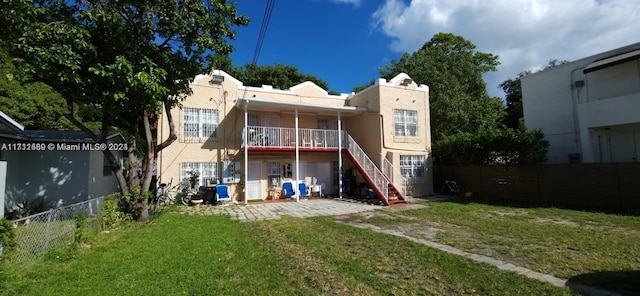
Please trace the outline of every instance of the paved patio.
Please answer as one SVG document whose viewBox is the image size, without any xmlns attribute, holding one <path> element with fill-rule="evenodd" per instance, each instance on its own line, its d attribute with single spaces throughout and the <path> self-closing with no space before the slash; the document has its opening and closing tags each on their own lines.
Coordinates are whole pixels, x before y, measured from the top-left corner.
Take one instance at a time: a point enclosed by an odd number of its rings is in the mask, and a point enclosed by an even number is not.
<svg viewBox="0 0 640 296">
<path fill-rule="evenodd" d="M 384 206 L 372 205 L 347 199 L 312 199 L 308 200 L 304 199 L 299 202 L 291 201 L 251 204 L 246 205 L 242 204 L 238 204 L 218 205 L 214 206 L 208 205 L 202 205 L 183 207 L 179 213 L 193 215 L 230 215 L 232 220 L 237 220 L 242 222 L 277 219 L 285 215 L 301 218 L 316 216 L 332 216 L 364 212 L 384 208 Z"/>
</svg>

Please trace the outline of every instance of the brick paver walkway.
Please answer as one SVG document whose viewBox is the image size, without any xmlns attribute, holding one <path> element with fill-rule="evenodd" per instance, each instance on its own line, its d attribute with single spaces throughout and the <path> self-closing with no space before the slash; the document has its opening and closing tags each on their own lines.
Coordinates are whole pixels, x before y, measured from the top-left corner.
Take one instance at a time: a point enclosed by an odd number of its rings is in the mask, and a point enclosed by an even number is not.
<svg viewBox="0 0 640 296">
<path fill-rule="evenodd" d="M 184 207 L 180 210 L 182 214 L 214 215 L 229 214 L 232 220 L 237 220 L 242 222 L 263 220 L 278 219 L 282 216 L 287 215 L 300 218 L 316 216 L 331 216 L 355 213 L 383 208 L 382 206 L 371 205 L 358 202 L 351 202 L 347 200 L 327 199 L 316 199 L 314 200 L 300 200 L 300 202 L 282 202 L 251 204 L 247 205 L 239 204 L 219 205 L 215 206 L 203 205 Z"/>
</svg>

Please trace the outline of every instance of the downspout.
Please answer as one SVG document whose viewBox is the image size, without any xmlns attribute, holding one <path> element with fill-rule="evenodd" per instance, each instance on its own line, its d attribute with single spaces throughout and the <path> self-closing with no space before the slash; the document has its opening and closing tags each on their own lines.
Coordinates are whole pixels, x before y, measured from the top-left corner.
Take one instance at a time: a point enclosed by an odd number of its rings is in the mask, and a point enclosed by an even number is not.
<svg viewBox="0 0 640 296">
<path fill-rule="evenodd" d="M 581 67 L 571 71 L 570 78 L 570 85 L 572 104 L 572 113 L 574 136 L 574 145 L 577 152 L 580 153 L 580 160 L 581 162 L 584 156 L 583 154 L 582 156 L 581 136 L 579 116 L 578 108 L 580 97 L 579 93 L 581 88 L 586 86 L 586 74 L 584 80 L 585 84 L 581 87 L 575 87 L 574 74 L 577 70 L 582 70 L 586 67 Z M 588 99 L 588 91 L 587 93 L 587 101 Z"/>
<path fill-rule="evenodd" d="M 247 192 L 246 187 L 247 189 L 248 175 L 248 100 L 245 100 L 244 113 L 244 131 L 243 135 L 244 149 L 244 163 L 245 161 L 244 170 L 244 183 L 243 187 L 244 199 L 244 204 L 247 205 L 248 203 Z"/>
<path fill-rule="evenodd" d="M 300 179 L 299 176 L 300 172 L 299 171 L 299 124 L 298 113 L 298 109 L 296 106 L 295 111 L 295 147 L 296 177 L 296 181 L 292 183 L 296 184 L 294 188 L 295 198 L 296 196 L 296 202 L 299 202 L 299 185 L 298 183 Z"/>
<path fill-rule="evenodd" d="M 342 129 L 341 114 L 339 110 L 338 112 L 338 147 L 339 145 L 338 154 L 338 163 L 339 169 L 338 167 L 339 179 L 339 198 L 342 199 L 343 197 L 343 189 L 342 182 L 343 184 L 342 165 Z"/>
</svg>

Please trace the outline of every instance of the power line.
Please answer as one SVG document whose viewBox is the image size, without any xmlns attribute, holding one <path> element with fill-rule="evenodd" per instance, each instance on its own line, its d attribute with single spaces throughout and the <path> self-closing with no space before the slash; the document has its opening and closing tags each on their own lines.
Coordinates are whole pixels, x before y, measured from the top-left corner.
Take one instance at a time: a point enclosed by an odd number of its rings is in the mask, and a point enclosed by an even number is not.
<svg viewBox="0 0 640 296">
<path fill-rule="evenodd" d="M 267 30 L 273 9 L 275 4 L 275 0 L 269 0 L 266 5 L 264 14 L 260 31 L 256 46 L 253 57 L 252 65 L 256 65 Z"/>
</svg>

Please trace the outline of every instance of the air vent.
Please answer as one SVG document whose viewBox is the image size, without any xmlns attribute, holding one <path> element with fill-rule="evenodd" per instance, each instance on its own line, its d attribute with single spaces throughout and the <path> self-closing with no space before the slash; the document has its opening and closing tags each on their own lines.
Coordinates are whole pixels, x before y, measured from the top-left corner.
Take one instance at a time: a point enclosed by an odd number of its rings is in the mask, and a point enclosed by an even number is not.
<svg viewBox="0 0 640 296">
<path fill-rule="evenodd" d="M 211 84 L 222 84 L 220 83 L 224 82 L 224 76 L 218 75 L 213 75 L 211 80 L 208 82 Z"/>
</svg>

